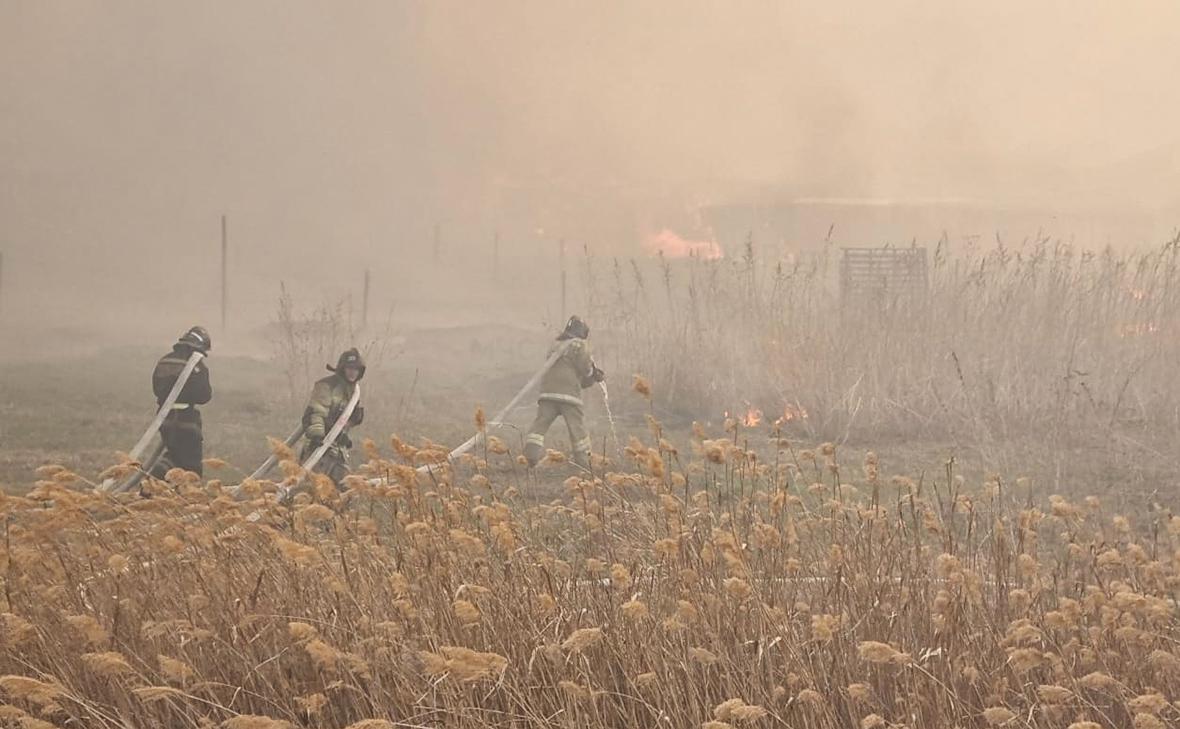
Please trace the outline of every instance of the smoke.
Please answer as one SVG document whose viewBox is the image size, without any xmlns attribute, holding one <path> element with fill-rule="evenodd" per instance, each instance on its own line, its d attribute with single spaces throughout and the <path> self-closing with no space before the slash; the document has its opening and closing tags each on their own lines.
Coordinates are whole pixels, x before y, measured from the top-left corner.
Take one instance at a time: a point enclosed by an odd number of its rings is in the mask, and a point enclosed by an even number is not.
<svg viewBox="0 0 1180 729">
<path fill-rule="evenodd" d="M 1123 4 L 1084 0 L 861 4 L 742 2 L 400 2 L 99 3 L 58 3 L 0 1 L 0 235 L 19 302 L 42 296 L 29 317 L 79 316 L 78 291 L 103 300 L 114 287 L 135 281 L 135 306 L 168 298 L 172 306 L 209 311 L 209 291 L 176 286 L 176 277 L 215 282 L 219 215 L 230 214 L 236 276 L 272 287 L 282 278 L 317 293 L 356 278 L 348 262 L 411 266 L 430 250 L 436 228 L 444 240 L 444 257 L 469 251 L 500 229 L 505 250 L 532 251 L 538 229 L 618 251 L 639 250 L 644 237 L 668 227 L 689 238 L 708 237 L 688 221 L 702 204 L 812 198 L 975 199 L 1008 206 L 1071 206 L 1134 214 L 1177 206 L 1178 99 L 1170 92 L 1180 53 L 1170 34 L 1180 23 L 1180 5 L 1168 0 Z"/>
</svg>

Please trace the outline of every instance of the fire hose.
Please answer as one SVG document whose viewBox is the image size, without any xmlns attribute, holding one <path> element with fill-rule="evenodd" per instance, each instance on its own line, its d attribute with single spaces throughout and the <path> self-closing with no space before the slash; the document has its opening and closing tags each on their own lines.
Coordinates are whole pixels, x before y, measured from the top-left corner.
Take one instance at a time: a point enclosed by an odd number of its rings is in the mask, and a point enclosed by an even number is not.
<svg viewBox="0 0 1180 729">
<path fill-rule="evenodd" d="M 324 438 L 321 444 L 308 458 L 302 465 L 302 471 L 295 483 L 285 486 L 278 491 L 277 497 L 280 502 L 284 501 L 289 494 L 301 484 L 307 473 L 312 471 L 326 452 L 332 447 L 351 417 L 354 410 L 359 402 L 361 390 L 359 383 L 355 383 L 353 390 L 353 394 L 342 412 Z"/>
<path fill-rule="evenodd" d="M 488 422 L 487 427 L 503 426 L 503 420 L 519 403 L 527 393 L 537 386 L 544 375 L 566 351 L 570 341 L 565 341 L 558 346 L 543 365 L 526 383 L 510 401 Z M 303 473 L 309 472 L 338 435 L 351 415 L 359 399 L 359 384 L 350 402 L 325 439 L 324 444 L 302 466 Z M 479 442 L 485 431 L 480 431 L 447 454 L 447 460 L 451 461 L 467 452 Z M 278 457 L 272 454 L 247 480 L 262 478 L 274 465 Z M 303 435 L 304 429 L 301 424 L 286 440 L 285 444 L 290 447 Z M 280 501 L 302 482 L 302 476 L 295 484 L 282 489 L 277 493 Z M 368 480 L 371 485 L 378 485 L 387 481 L 383 476 Z M 428 464 L 417 468 L 418 473 L 428 473 L 432 467 Z M 237 495 L 241 489 L 241 483 L 233 489 L 232 494 Z"/>
<path fill-rule="evenodd" d="M 358 382 L 347 405 L 326 435 L 322 443 L 301 466 L 301 473 L 295 482 L 279 489 L 276 496 L 278 502 L 283 503 L 292 491 L 298 487 L 340 435 L 359 402 L 360 396 L 360 387 Z M 541 379 L 568 349 L 570 342 L 566 341 L 556 347 L 544 364 L 525 384 L 511 400 L 488 422 L 487 427 L 503 425 L 503 419 L 516 407 L 526 394 L 538 385 Z M 137 456 L 150 440 L 152 433 L 157 430 L 198 362 L 203 355 L 194 352 L 145 435 L 132 451 L 133 458 Z M 447 460 L 451 461 L 470 450 L 486 433 L 486 427 L 447 454 Z M 252 473 L 249 480 L 260 478 L 269 471 L 277 460 L 277 455 L 272 455 Z M 305 428 L 301 425 L 283 442 L 290 448 L 305 432 Z M 130 489 L 145 476 L 150 466 L 122 485 L 120 490 Z M 246 522 L 257 522 L 263 514 L 256 510 L 245 517 Z M 429 473 L 433 464 L 427 464 L 416 469 L 416 473 Z M 386 482 L 386 478 L 373 478 L 368 483 L 376 485 Z M 238 484 L 231 492 L 237 496 L 243 484 Z M 100 488 L 104 492 L 110 489 L 107 479 Z M 153 462 L 159 457 L 153 453 Z M 162 453 L 162 445 L 156 450 Z"/>
<path fill-rule="evenodd" d="M 360 387 L 358 382 L 354 387 L 352 396 L 342 412 L 326 435 L 322 443 L 301 465 L 300 475 L 294 483 L 281 487 L 276 494 L 277 503 L 283 503 L 292 492 L 301 485 L 303 481 L 339 436 L 359 402 L 360 396 Z M 304 434 L 305 429 L 302 425 L 284 442 L 290 447 Z M 264 473 L 272 466 L 276 457 L 272 456 L 251 475 Z M 261 511 L 253 511 L 244 518 L 249 522 L 257 522 L 262 516 Z M 232 489 L 233 495 L 238 495 L 243 484 L 240 484 Z"/>
<path fill-rule="evenodd" d="M 526 383 L 516 395 L 487 423 L 487 427 L 499 426 L 503 425 L 503 419 L 516 407 L 526 394 L 538 385 L 541 379 L 550 368 L 564 355 L 570 344 L 570 340 L 565 340 L 557 347 L 544 364 Z M 449 462 L 462 455 L 476 445 L 485 434 L 486 430 L 482 430 L 451 451 L 446 457 Z M 416 473 L 430 473 L 433 463 L 417 467 Z M 383 477 L 379 477 L 368 480 L 371 485 L 379 485 L 387 480 Z"/>
<path fill-rule="evenodd" d="M 121 482 L 116 485 L 110 490 L 114 493 L 124 493 L 130 491 L 139 485 L 142 480 L 150 474 L 163 455 L 165 449 L 165 445 L 162 440 L 156 444 L 152 452 L 143 462 L 141 466 L 136 469 L 134 473 Z"/>
<path fill-rule="evenodd" d="M 277 462 L 279 457 L 278 454 L 272 453 L 255 471 L 251 473 L 247 480 L 258 480 L 264 477 L 274 466 Z M 289 448 L 294 446 L 304 434 L 307 427 L 301 424 L 283 441 L 283 445 Z M 240 484 L 233 489 L 233 493 L 237 493 L 240 488 Z"/>
<path fill-rule="evenodd" d="M 286 499 L 292 491 L 300 485 L 305 477 L 314 467 L 339 436 L 359 401 L 360 391 L 359 383 L 354 389 L 353 395 L 346 407 L 327 434 L 322 444 L 301 466 L 301 474 L 294 483 L 280 488 L 276 495 L 280 503 Z M 565 354 L 570 342 L 565 340 L 556 348 L 543 365 L 502 409 L 488 422 L 487 427 L 503 425 L 503 420 L 540 381 L 547 371 Z M 447 460 L 451 461 L 465 453 L 475 446 L 485 434 L 486 430 L 482 430 L 448 453 Z M 256 480 L 264 476 L 274 466 L 278 456 L 272 454 L 247 480 Z M 304 433 L 305 429 L 301 424 L 284 442 L 290 448 Z M 417 473 L 429 473 L 433 464 L 428 464 L 416 468 Z M 378 485 L 387 482 L 383 476 L 368 480 L 371 485 Z M 261 515 L 257 511 L 246 517 L 250 521 L 256 521 Z M 242 483 L 231 490 L 235 496 L 241 492 Z"/>
<path fill-rule="evenodd" d="M 206 356 L 202 352 L 194 351 L 190 356 L 184 367 L 178 376 L 172 388 L 160 406 L 150 425 L 129 453 L 129 461 L 138 462 L 147 447 L 159 430 L 165 418 L 178 398 L 188 380 L 199 363 Z M 109 492 L 115 484 L 115 480 L 108 478 L 103 481 L 99 488 L 100 492 Z"/>
</svg>

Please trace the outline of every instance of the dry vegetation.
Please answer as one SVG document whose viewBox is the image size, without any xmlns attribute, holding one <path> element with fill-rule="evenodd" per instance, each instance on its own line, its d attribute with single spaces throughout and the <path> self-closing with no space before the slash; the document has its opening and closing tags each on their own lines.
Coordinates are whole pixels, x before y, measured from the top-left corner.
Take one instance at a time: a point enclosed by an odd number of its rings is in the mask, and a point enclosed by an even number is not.
<svg viewBox="0 0 1180 729">
<path fill-rule="evenodd" d="M 268 330 L 272 352 L 272 362 L 284 377 L 288 399 L 291 403 L 301 402 L 310 383 L 322 376 L 324 363 L 334 363 L 340 352 L 355 345 L 364 353 L 368 365 L 376 368 L 394 353 L 394 339 L 391 313 L 381 326 L 368 327 L 355 318 L 351 298 L 344 299 L 331 303 L 323 303 L 307 310 L 301 309 L 285 286 L 281 283 L 275 318 Z"/>
<path fill-rule="evenodd" d="M 786 404 L 811 414 L 807 426 L 816 438 L 951 437 L 984 448 L 1032 434 L 1056 447 L 1086 433 L 1102 437 L 1148 430 L 1172 433 L 1180 426 L 1180 386 L 1174 372 L 1180 347 L 1180 239 L 1139 255 L 1087 251 L 1043 238 L 1016 246 L 940 243 L 929 250 L 930 289 L 922 305 L 911 305 L 887 295 L 865 301 L 841 302 L 836 282 L 840 251 L 829 246 L 812 256 L 768 261 L 752 240 L 742 255 L 720 260 L 664 261 L 660 268 L 586 260 L 582 280 L 590 321 L 607 323 L 602 351 L 618 353 L 625 370 L 647 372 L 661 384 L 667 407 L 691 414 L 733 412 L 750 403 L 775 418 Z"/>
<path fill-rule="evenodd" d="M 876 455 L 831 444 L 852 437 L 949 438 L 976 448 L 984 465 L 1004 469 L 1003 445 L 1021 440 L 1046 460 L 1076 459 L 1088 442 L 1158 442 L 1180 426 L 1180 388 L 1175 383 L 1180 282 L 1176 243 L 1135 258 L 1085 254 L 1043 241 L 1021 249 L 934 256 L 929 297 L 921 308 L 883 299 L 840 313 L 827 253 L 793 267 L 764 267 L 751 247 L 739 261 L 663 263 L 659 287 L 640 266 L 615 265 L 610 286 L 587 258 L 586 310 L 616 371 L 651 371 L 658 387 L 636 378 L 629 412 L 739 412 L 720 432 L 666 430 L 655 420 L 616 457 L 596 456 L 595 476 L 572 471 L 554 451 L 536 476 L 521 468 L 515 446 L 494 437 L 458 463 L 445 464 L 445 447 L 392 440 L 386 452 L 367 442 L 368 462 L 343 495 L 321 481 L 289 509 L 273 504 L 276 482 L 246 483 L 243 500 L 178 472 L 148 486 L 153 498 L 96 496 L 81 476 L 49 465 L 31 493 L 1 497 L 0 727 L 224 727 L 228 729 L 536 726 L 799 727 L 969 727 L 1154 728 L 1180 725 L 1180 521 L 1151 497 L 1118 514 L 1114 493 L 1088 498 L 1075 482 L 1055 496 L 1024 479 L 960 477 L 956 465 L 908 462 L 886 475 Z M 325 353 L 294 346 L 307 337 L 287 300 L 280 356 L 293 383 Z M 1141 463 L 1121 475 L 1125 482 L 1158 489 L 1160 482 Z M 766 409 L 761 425 L 747 428 L 745 407 Z M 291 452 L 282 452 L 286 480 L 300 476 Z M 1155 452 L 1176 473 L 1175 446 Z"/>
<path fill-rule="evenodd" d="M 228 498 L 217 481 L 202 484 L 173 473 L 151 499 L 95 497 L 70 473 L 49 466 L 33 493 L 0 501 L 5 527 L 1 562 L 4 631 L 0 634 L 0 723 L 20 727 L 347 727 L 497 726 L 840 727 L 1160 727 L 1180 724 L 1180 629 L 1175 600 L 1180 583 L 1180 521 L 1161 509 L 1126 519 L 1096 501 L 1034 496 L 1026 483 L 963 483 L 950 463 L 937 482 L 885 475 L 871 452 L 846 462 L 830 443 L 805 450 L 770 429 L 707 434 L 700 429 L 677 450 L 653 419 L 643 439 L 632 438 L 623 464 L 598 463 L 601 477 L 568 477 L 561 498 L 540 506 L 521 497 L 539 488 L 499 439 L 455 465 L 416 475 L 410 466 L 439 461 L 442 450 L 395 441 L 388 457 L 370 443 L 365 472 L 342 497 L 322 482 L 288 511 L 266 497 L 276 484 L 248 484 L 246 502 Z M 556 452 L 540 472 L 550 481 L 567 475 Z"/>
</svg>

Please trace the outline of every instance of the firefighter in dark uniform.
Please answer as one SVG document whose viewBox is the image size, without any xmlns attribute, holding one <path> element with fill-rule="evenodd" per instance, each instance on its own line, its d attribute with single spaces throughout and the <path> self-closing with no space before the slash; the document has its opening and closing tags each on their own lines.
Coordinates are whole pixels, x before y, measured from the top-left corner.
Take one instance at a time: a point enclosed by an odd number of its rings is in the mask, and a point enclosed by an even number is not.
<svg viewBox="0 0 1180 729">
<path fill-rule="evenodd" d="M 170 469 L 179 468 L 202 476 L 203 440 L 201 415 L 196 406 L 208 403 L 212 397 L 209 371 L 203 358 L 193 370 L 160 427 L 160 434 L 165 447 L 164 454 L 150 472 L 154 478 L 162 479 Z M 152 384 L 158 407 L 162 406 L 192 354 L 198 351 L 207 356 L 211 349 L 211 339 L 207 330 L 195 325 L 179 339 L 171 351 L 158 361 L 152 374 Z"/>
<path fill-rule="evenodd" d="M 606 374 L 593 361 L 588 340 L 589 326 L 576 315 L 568 320 L 565 328 L 549 352 L 551 357 L 556 348 L 569 341 L 563 354 L 542 377 L 537 414 L 527 436 L 524 454 L 530 466 L 535 466 L 545 454 L 545 434 L 558 416 L 562 417 L 569 432 L 575 463 L 586 469 L 590 464 L 591 440 L 584 424 L 584 405 L 580 391 L 603 381 Z"/>
<path fill-rule="evenodd" d="M 332 374 L 316 382 L 303 416 L 306 440 L 300 460 L 305 462 L 311 454 L 322 445 L 327 433 L 343 413 L 352 397 L 357 383 L 365 375 L 366 366 L 360 353 L 355 347 L 341 354 L 335 367 L 328 364 L 327 368 Z M 363 422 L 364 414 L 362 404 L 358 402 L 344 428 L 316 465 L 312 471 L 327 475 L 339 488 L 350 472 L 349 449 L 353 446 L 348 431 Z"/>
</svg>

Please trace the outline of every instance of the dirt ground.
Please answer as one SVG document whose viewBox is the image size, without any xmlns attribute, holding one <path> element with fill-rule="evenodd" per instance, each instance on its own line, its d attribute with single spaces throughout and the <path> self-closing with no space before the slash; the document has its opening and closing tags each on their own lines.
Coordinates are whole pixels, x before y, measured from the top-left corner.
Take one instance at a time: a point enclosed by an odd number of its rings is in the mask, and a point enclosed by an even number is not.
<svg viewBox="0 0 1180 729">
<path fill-rule="evenodd" d="M 57 462 L 90 478 L 112 462 L 117 451 L 127 451 L 143 431 L 155 411 L 149 378 L 156 359 L 168 350 L 168 342 L 157 348 L 131 347 L 100 349 L 84 354 L 58 355 L 49 359 L 0 360 L 0 485 L 18 489 L 32 483 L 36 467 Z M 507 346 L 493 347 L 475 331 L 433 330 L 399 338 L 397 350 L 370 368 L 363 383 L 366 422 L 355 434 L 385 443 L 394 431 L 406 437 L 428 437 L 447 442 L 466 439 L 476 405 L 499 408 L 529 376 L 530 359 L 521 356 L 519 372 L 505 363 Z M 215 349 L 209 361 L 215 399 L 202 409 L 205 422 L 205 451 L 247 472 L 267 456 L 267 435 L 283 437 L 298 423 L 311 382 L 294 399 L 280 365 L 268 354 L 225 354 Z M 536 345 L 543 362 L 544 341 Z M 522 412 L 516 420 L 528 421 Z"/>
<path fill-rule="evenodd" d="M 154 414 L 149 375 L 156 359 L 166 351 L 168 342 L 154 349 L 142 346 L 101 349 L 43 359 L 32 357 L 0 359 L 0 488 L 20 492 L 32 485 L 38 466 L 59 463 L 91 480 L 133 444 Z M 391 433 L 413 442 L 422 437 L 452 446 L 472 435 L 475 409 L 481 405 L 490 416 L 506 404 L 544 359 L 549 336 L 522 327 L 427 328 L 401 333 L 383 361 L 374 363 L 364 379 L 365 423 L 353 434 L 387 447 Z M 1011 483 L 1027 475 L 1040 491 L 1077 495 L 1097 494 L 1129 511 L 1157 504 L 1180 506 L 1180 468 L 1167 446 L 1141 438 L 1100 434 L 1049 447 L 1030 438 L 980 449 L 971 444 L 926 439 L 916 442 L 901 434 L 871 443 L 850 439 L 841 445 L 843 463 L 858 468 L 866 450 L 877 451 L 885 474 L 944 480 L 946 463 L 954 457 L 956 471 L 975 484 L 995 472 Z M 284 437 L 297 423 L 303 407 L 302 393 L 293 398 L 280 364 L 263 351 L 237 354 L 215 351 L 209 363 L 216 396 L 204 409 L 206 455 L 230 462 L 231 471 L 217 475 L 230 481 L 249 472 L 268 455 L 266 436 Z M 653 407 L 631 390 L 631 372 L 618 372 L 611 352 L 599 355 L 608 372 L 618 438 L 624 446 L 631 434 L 649 438 L 645 419 L 650 407 L 676 445 L 688 452 L 692 420 L 699 420 L 715 438 L 723 436 L 723 414 L 677 412 L 658 403 Z M 598 451 L 614 452 L 601 395 L 593 389 L 587 393 L 587 420 Z M 534 399 L 526 397 L 500 434 L 516 451 L 533 414 Z M 750 447 L 770 453 L 768 425 L 739 432 Z M 801 449 L 815 445 L 824 436 L 795 428 L 788 433 Z M 548 447 L 568 449 L 569 437 L 559 422 L 549 433 Z M 559 480 L 569 474 L 552 473 Z"/>
</svg>

